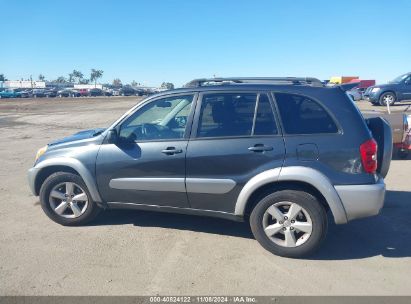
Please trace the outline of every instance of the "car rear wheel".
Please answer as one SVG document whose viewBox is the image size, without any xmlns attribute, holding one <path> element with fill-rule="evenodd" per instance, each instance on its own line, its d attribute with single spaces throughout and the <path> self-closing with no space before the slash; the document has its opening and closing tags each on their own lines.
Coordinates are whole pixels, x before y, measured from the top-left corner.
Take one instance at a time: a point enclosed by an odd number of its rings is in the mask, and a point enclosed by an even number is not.
<svg viewBox="0 0 411 304">
<path fill-rule="evenodd" d="M 387 92 L 383 94 L 380 96 L 379 102 L 381 104 L 379 105 L 386 106 L 388 103 L 390 106 L 394 104 L 396 100 L 396 97 L 394 93 L 390 92 Z"/>
<path fill-rule="evenodd" d="M 99 213 L 101 209 L 97 205 L 92 199 L 87 187 L 81 177 L 75 174 L 63 172 L 57 172 L 48 177 L 43 184 L 40 190 L 40 201 L 43 210 L 50 219 L 60 224 L 69 226 L 82 225 L 94 219 Z"/>
<path fill-rule="evenodd" d="M 325 209 L 321 203 L 312 195 L 306 192 L 299 190 L 281 190 L 265 197 L 259 201 L 253 210 L 250 217 L 250 223 L 253 234 L 258 242 L 267 250 L 277 255 L 292 258 L 298 258 L 310 255 L 320 246 L 326 235 L 328 223 Z"/>
</svg>

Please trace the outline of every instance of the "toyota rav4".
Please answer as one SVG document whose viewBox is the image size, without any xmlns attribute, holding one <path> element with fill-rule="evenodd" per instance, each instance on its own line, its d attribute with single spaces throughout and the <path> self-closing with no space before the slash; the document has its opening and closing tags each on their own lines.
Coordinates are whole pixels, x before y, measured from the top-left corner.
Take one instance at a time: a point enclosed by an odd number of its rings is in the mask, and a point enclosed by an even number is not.
<svg viewBox="0 0 411 304">
<path fill-rule="evenodd" d="M 164 92 L 148 98 L 131 109 L 108 128 L 83 131 L 69 137 L 52 142 L 38 151 L 34 166 L 28 173 L 29 183 L 33 193 L 39 195 L 43 210 L 52 220 L 63 225 L 81 225 L 93 219 L 102 209 L 138 209 L 212 216 L 239 221 L 248 220 L 254 236 L 263 247 L 275 254 L 288 257 L 302 257 L 312 253 L 326 236 L 329 212 L 335 224 L 344 224 L 351 220 L 378 214 L 383 205 L 385 190 L 384 178 L 389 168 L 392 149 L 390 126 L 381 118 L 364 119 L 346 92 L 353 84 L 325 87 L 315 78 L 288 78 L 220 78 L 192 80 L 183 88 Z"/>
</svg>

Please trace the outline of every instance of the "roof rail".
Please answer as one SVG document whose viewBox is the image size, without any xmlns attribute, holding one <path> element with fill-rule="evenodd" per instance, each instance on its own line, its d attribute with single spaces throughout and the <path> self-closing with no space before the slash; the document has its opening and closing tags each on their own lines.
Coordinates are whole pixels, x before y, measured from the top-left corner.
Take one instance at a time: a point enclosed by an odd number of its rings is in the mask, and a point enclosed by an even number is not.
<svg viewBox="0 0 411 304">
<path fill-rule="evenodd" d="M 207 78 L 195 79 L 191 81 L 184 85 L 184 87 L 199 87 L 204 86 L 208 84 L 215 84 L 244 83 L 255 83 L 262 84 L 260 83 L 279 84 L 306 85 L 317 86 L 323 86 L 323 83 L 319 79 L 311 77 L 230 77 L 228 78 Z"/>
</svg>

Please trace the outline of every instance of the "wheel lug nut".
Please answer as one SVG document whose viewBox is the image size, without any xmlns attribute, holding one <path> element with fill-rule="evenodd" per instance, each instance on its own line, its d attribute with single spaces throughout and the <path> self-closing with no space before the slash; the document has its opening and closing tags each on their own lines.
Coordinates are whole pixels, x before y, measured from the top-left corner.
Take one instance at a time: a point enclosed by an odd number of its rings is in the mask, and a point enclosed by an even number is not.
<svg viewBox="0 0 411 304">
<path fill-rule="evenodd" d="M 279 224 L 283 224 L 283 221 L 279 221 Z"/>
<path fill-rule="evenodd" d="M 285 231 L 286 229 L 286 227 L 283 227 L 282 230 Z"/>
<path fill-rule="evenodd" d="M 284 220 L 288 220 L 288 217 L 286 216 L 285 215 Z"/>
<path fill-rule="evenodd" d="M 294 227 L 290 227 L 290 230 L 294 230 Z"/>
<path fill-rule="evenodd" d="M 291 220 L 291 223 L 295 223 L 295 220 Z"/>
</svg>

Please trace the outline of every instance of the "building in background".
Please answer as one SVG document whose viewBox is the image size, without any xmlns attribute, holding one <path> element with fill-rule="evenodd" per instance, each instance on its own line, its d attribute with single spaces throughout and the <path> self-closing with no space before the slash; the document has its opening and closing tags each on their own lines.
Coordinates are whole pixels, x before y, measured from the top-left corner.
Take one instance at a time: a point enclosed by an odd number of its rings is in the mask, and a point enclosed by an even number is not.
<svg viewBox="0 0 411 304">
<path fill-rule="evenodd" d="M 99 89 L 103 89 L 103 85 L 99 84 L 74 84 L 74 89 L 87 89 L 87 90 L 96 88 Z"/>
<path fill-rule="evenodd" d="M 29 81 L 31 80 L 26 81 L 22 81 L 16 80 L 18 81 L 4 81 L 3 83 L 3 87 L 6 88 L 12 88 L 10 89 L 19 88 L 24 88 L 28 89 L 33 88 L 44 88 L 46 87 L 46 83 L 43 81 Z"/>
</svg>

